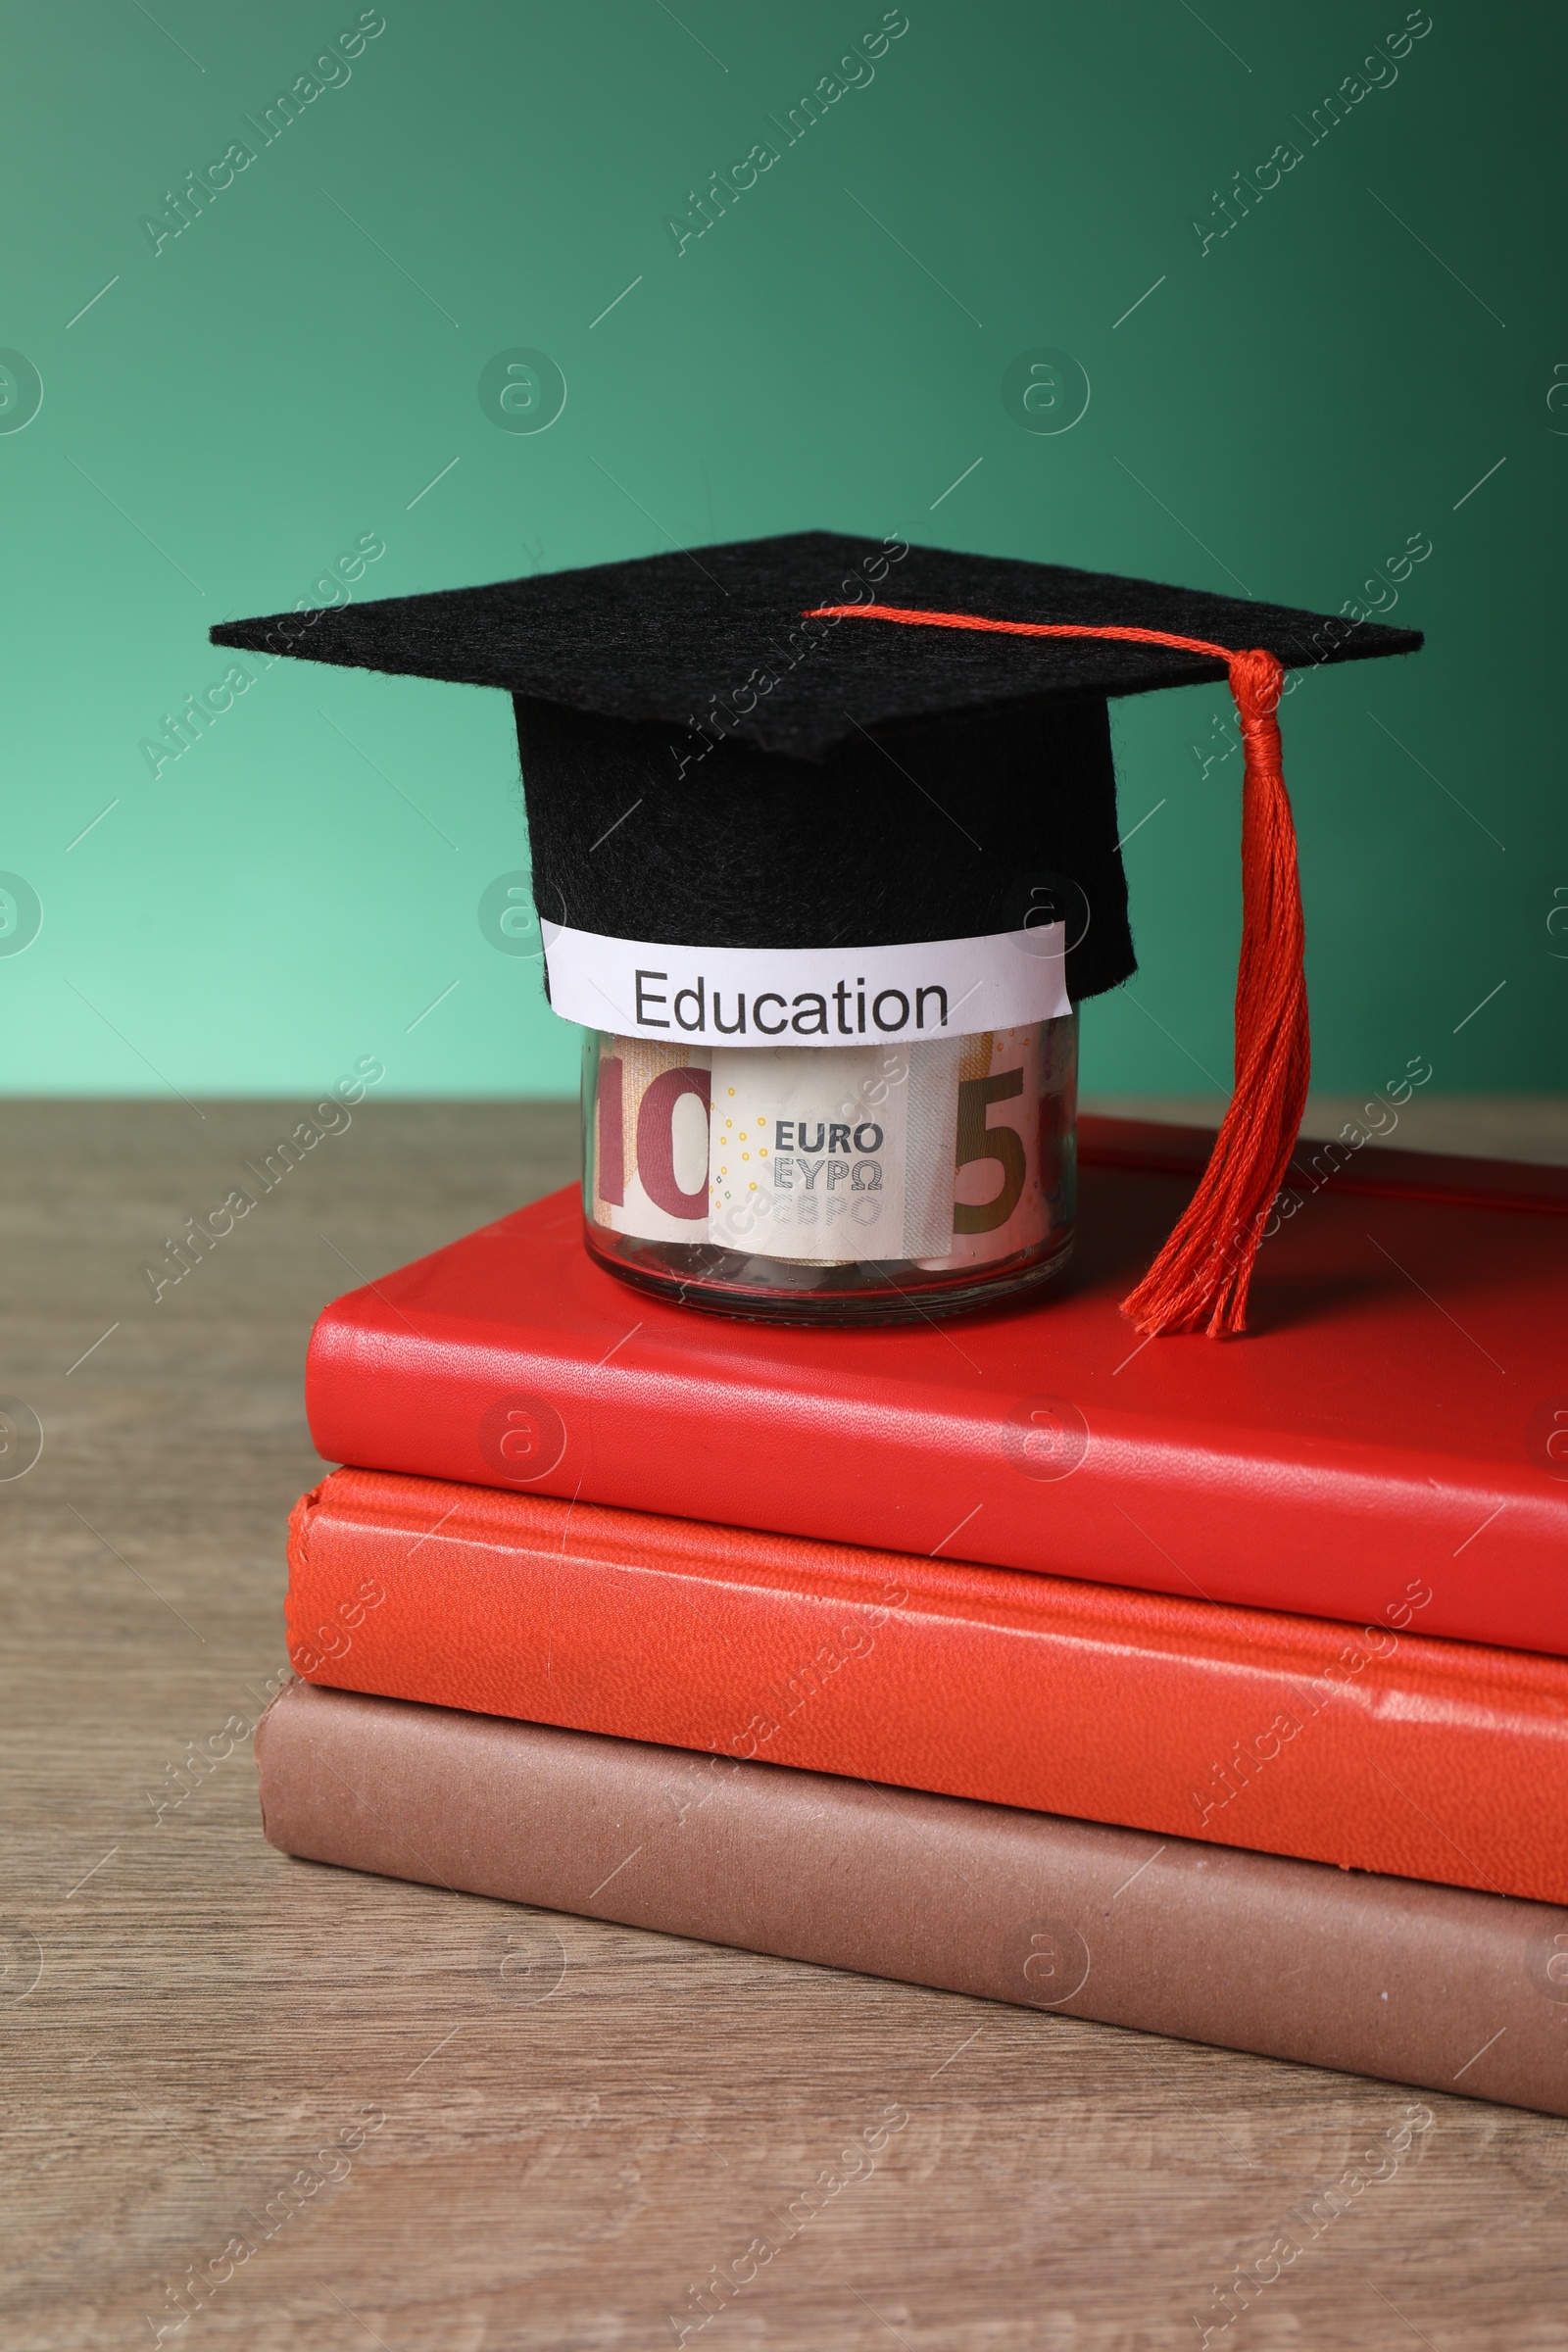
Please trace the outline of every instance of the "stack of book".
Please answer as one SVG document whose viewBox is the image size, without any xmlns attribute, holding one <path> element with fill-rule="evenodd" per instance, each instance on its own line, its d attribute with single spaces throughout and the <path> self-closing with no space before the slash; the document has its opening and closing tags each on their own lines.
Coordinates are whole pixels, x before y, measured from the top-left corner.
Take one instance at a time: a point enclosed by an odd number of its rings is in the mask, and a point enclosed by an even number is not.
<svg viewBox="0 0 1568 2352">
<path fill-rule="evenodd" d="M 312 1431 L 334 1471 L 295 1508 L 289 1543 L 289 1686 L 257 1731 L 266 1835 L 298 1856 L 1193 2039 L 1568 2114 L 1568 1171 L 1300 1145 L 1286 1218 L 1260 1257 L 1246 1340 L 1138 1339 L 1116 1304 L 1174 1220 L 1212 1140 L 1196 1132 L 1084 1119 L 1078 1260 L 1044 1304 L 898 1329 L 795 1329 L 721 1319 L 640 1296 L 590 1261 L 569 1188 L 336 1301 L 317 1325 L 307 1379 Z"/>
</svg>

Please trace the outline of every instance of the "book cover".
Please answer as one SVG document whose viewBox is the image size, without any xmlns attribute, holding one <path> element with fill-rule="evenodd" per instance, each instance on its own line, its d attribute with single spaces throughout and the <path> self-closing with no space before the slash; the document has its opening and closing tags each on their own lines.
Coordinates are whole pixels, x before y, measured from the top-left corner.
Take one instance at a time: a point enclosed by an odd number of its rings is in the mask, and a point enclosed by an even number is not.
<svg viewBox="0 0 1568 2352">
<path fill-rule="evenodd" d="M 816 1771 L 1537 1899 L 1568 1898 L 1568 1660 L 1428 1637 L 1432 1589 L 1417 1578 L 1362 1626 L 644 1514 L 554 1497 L 343 1469 L 299 1502 L 291 1519 L 287 1622 L 291 1664 L 310 1681 L 367 1692 Z"/>
<path fill-rule="evenodd" d="M 839 1778 L 295 1685 L 275 1698 L 255 1733 L 265 1834 L 284 1853 L 348 1868 L 1410 2084 L 1568 2115 L 1568 1910 L 1393 1878 L 1370 1876 Z M 538 1997 L 549 1998 L 567 1967 L 566 1948 L 553 1936 L 539 1957 Z M 1431 2109 L 1406 2111 L 1412 2134 L 1431 2127 Z"/>
<path fill-rule="evenodd" d="M 1030 1307 L 894 1329 L 795 1329 L 706 1315 L 638 1294 L 589 1261 L 571 1187 L 336 1300 L 317 1322 L 306 1392 L 315 1442 L 325 1460 L 1337 1619 L 1382 1623 L 1414 1580 L 1431 1588 L 1423 1630 L 1465 1640 L 1568 1653 L 1568 1171 L 1309 1145 L 1258 1262 L 1247 1338 L 1140 1340 L 1117 1306 L 1169 1230 L 1208 1149 L 1200 1132 L 1084 1120 L 1078 1253 L 1059 1285 Z"/>
</svg>

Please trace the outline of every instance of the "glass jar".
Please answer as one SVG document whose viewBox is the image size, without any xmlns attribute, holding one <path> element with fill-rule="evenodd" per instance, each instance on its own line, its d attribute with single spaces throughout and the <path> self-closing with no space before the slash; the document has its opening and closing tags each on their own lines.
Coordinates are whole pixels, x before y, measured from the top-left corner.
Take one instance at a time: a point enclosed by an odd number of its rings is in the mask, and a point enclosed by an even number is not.
<svg viewBox="0 0 1568 2352">
<path fill-rule="evenodd" d="M 636 1287 L 710 1311 L 772 1321 L 865 1324 L 906 1321 L 988 1305 L 1052 1278 L 1069 1258 L 1074 1231 L 1077 1011 L 1024 1026 L 905 1044 L 882 1042 L 848 1048 L 722 1050 L 585 1031 L 582 1087 L 586 1245 L 601 1264 Z"/>
</svg>

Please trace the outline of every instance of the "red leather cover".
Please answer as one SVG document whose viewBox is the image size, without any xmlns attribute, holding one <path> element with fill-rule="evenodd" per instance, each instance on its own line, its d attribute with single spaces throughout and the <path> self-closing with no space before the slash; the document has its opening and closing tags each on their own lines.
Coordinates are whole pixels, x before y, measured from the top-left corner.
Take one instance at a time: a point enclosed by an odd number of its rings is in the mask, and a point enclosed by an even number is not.
<svg viewBox="0 0 1568 2352">
<path fill-rule="evenodd" d="M 353 1690 L 788 1766 L 1536 1899 L 1568 1899 L 1568 1661 L 1427 1638 L 1423 1584 L 1366 1629 L 1021 1573 L 873 1551 L 446 1483 L 340 1469 L 297 1505 L 290 1524 L 290 1660 L 305 1679 Z"/>
<path fill-rule="evenodd" d="M 320 1316 L 311 1345 L 306 1396 L 317 1446 L 328 1460 L 1338 1618 L 1378 1619 L 1415 1578 L 1433 1589 L 1422 1626 L 1433 1634 L 1568 1653 L 1568 1172 L 1364 1150 L 1312 1194 L 1260 1252 L 1248 1338 L 1223 1345 L 1200 1336 L 1141 1343 L 1117 1305 L 1174 1222 L 1210 1140 L 1193 1131 L 1084 1120 L 1078 1255 L 1063 1279 L 1029 1307 L 894 1329 L 796 1329 L 716 1318 L 637 1294 L 589 1260 L 571 1187 L 339 1299 Z"/>
</svg>

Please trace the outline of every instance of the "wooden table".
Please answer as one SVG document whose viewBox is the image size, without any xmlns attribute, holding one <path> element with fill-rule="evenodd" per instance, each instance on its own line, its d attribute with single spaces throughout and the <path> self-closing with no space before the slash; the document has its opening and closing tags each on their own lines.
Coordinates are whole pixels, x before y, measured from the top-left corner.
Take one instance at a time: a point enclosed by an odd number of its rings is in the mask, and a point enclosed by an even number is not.
<svg viewBox="0 0 1568 2352">
<path fill-rule="evenodd" d="M 282 1659 L 283 1518 L 319 1470 L 301 1414 L 301 1365 L 310 1320 L 329 1296 L 510 1208 L 571 1172 L 575 1116 L 562 1105 L 365 1104 L 156 1305 L 142 1273 L 186 1213 L 212 1209 L 303 1112 L 298 1104 L 7 1104 L 5 1387 L 41 1420 L 42 1458 L 0 1488 L 8 1636 L 0 2009 L 8 2168 L 0 2343 L 10 2352 L 171 2342 L 296 2352 L 518 2352 L 696 2345 L 931 2352 L 1133 2352 L 1196 2344 L 1236 2263 L 1264 2253 L 1293 2205 L 1338 2176 L 1406 2101 L 1396 2088 L 284 1860 L 261 1839 L 247 1733 Z M 1364 2195 L 1214 2343 L 1266 2352 L 1426 2344 L 1438 2352 L 1568 2346 L 1563 2258 L 1568 2124 L 1438 2097 L 1419 2162 Z M 739 2300 L 699 2330 L 689 2293 L 890 2102 L 910 2114 L 880 2169 L 804 2230 Z M 326 2185 L 261 2240 L 257 2217 L 366 2111 L 383 2118 Z M 234 1752 L 204 1775 L 181 1760 L 228 1725 Z M 185 2325 L 168 2293 L 196 2269 L 210 2283 Z M 220 2286 L 209 2265 L 238 2235 L 258 2249 Z"/>
</svg>

